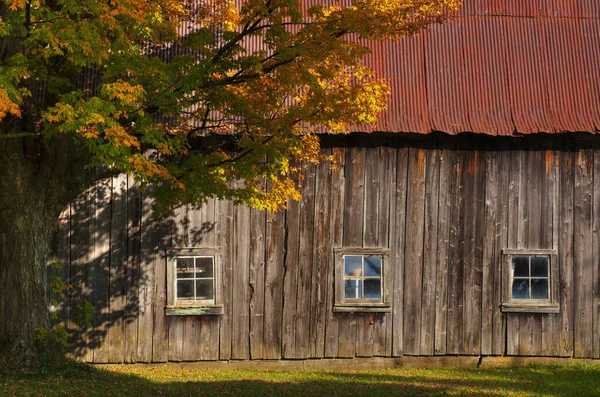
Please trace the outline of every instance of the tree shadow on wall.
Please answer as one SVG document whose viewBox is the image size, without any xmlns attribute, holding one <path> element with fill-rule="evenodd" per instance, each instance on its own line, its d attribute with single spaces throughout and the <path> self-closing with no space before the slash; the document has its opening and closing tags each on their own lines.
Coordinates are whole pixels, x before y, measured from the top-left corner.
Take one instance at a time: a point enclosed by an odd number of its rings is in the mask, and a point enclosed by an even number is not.
<svg viewBox="0 0 600 397">
<path fill-rule="evenodd" d="M 123 362 L 150 361 L 152 356 L 153 331 L 156 326 L 166 326 L 154 323 L 163 318 L 166 295 L 166 249 L 170 247 L 188 247 L 216 245 L 216 200 L 209 200 L 209 204 L 201 207 L 183 207 L 158 220 L 152 216 L 152 202 L 147 191 L 142 193 L 131 177 L 119 176 L 99 181 L 75 199 L 62 213 L 57 223 L 53 257 L 62 267 L 49 269 L 50 286 L 56 285 L 57 279 L 69 286 L 63 299 L 54 292 L 49 293 L 59 304 L 51 309 L 56 312 L 58 324 L 64 324 L 68 334 L 66 351 L 69 356 L 89 362 Z M 86 301 L 94 308 L 91 320 L 86 323 Z"/>
</svg>

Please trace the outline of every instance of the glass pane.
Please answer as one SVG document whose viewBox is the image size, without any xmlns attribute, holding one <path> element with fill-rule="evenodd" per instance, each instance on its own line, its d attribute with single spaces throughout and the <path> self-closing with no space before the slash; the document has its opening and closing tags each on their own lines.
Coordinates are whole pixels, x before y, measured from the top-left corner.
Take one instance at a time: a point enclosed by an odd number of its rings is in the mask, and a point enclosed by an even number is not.
<svg viewBox="0 0 600 397">
<path fill-rule="evenodd" d="M 364 270 L 365 276 L 381 276 L 381 272 L 382 256 L 380 255 L 375 255 L 373 256 L 365 256 L 364 259 L 365 263 L 364 266 Z M 367 288 L 365 285 L 365 289 Z"/>
<path fill-rule="evenodd" d="M 527 279 L 515 279 L 514 281 L 513 279 L 512 292 L 512 298 L 515 299 L 529 299 L 529 280 Z"/>
<path fill-rule="evenodd" d="M 364 298 L 373 298 L 380 299 L 381 297 L 381 280 L 379 279 L 368 279 L 364 280 Z"/>
<path fill-rule="evenodd" d="M 196 277 L 201 278 L 213 278 L 213 257 L 202 257 L 200 258 L 196 258 Z"/>
<path fill-rule="evenodd" d="M 531 258 L 531 277 L 548 277 L 548 257 L 544 256 L 537 256 Z"/>
<path fill-rule="evenodd" d="M 531 286 L 532 292 L 531 290 L 532 299 L 548 299 L 548 279 L 531 279 Z"/>
<path fill-rule="evenodd" d="M 359 290 L 360 286 L 360 281 L 358 280 L 345 280 L 345 298 L 352 299 L 362 298 Z"/>
<path fill-rule="evenodd" d="M 194 266 L 194 258 L 176 258 L 177 268 L 177 278 L 193 278 Z"/>
<path fill-rule="evenodd" d="M 529 277 L 529 257 L 523 256 L 513 256 L 512 259 L 512 265 L 514 273 L 512 277 Z"/>
<path fill-rule="evenodd" d="M 180 299 L 194 299 L 194 281 L 192 280 L 179 280 L 181 281 L 177 281 L 177 298 Z"/>
<path fill-rule="evenodd" d="M 354 255 L 344 255 L 344 275 L 352 277 L 360 277 L 362 272 L 362 256 Z"/>
<path fill-rule="evenodd" d="M 210 300 L 214 299 L 213 290 L 213 280 L 212 279 L 208 280 L 196 280 L 196 300 Z"/>
</svg>

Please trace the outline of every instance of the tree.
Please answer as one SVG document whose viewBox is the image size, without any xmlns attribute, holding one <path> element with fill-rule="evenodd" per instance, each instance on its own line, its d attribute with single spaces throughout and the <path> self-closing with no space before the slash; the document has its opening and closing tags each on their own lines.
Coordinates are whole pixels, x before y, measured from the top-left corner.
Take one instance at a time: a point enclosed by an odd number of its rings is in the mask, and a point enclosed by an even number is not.
<svg viewBox="0 0 600 397">
<path fill-rule="evenodd" d="M 0 248 L 0 346 L 12 354 L 29 355 L 47 348 L 36 341 L 34 329 L 48 325 L 46 261 L 56 219 L 68 202 L 99 178 L 124 172 L 134 176 L 142 187 L 151 183 L 158 211 L 168 209 L 172 204 L 200 203 L 212 195 L 272 211 L 284 205 L 288 197 L 299 198 L 295 176 L 299 163 L 323 161 L 316 132 L 346 133 L 350 125 L 373 123 L 389 92 L 387 84 L 360 62 L 368 50 L 355 39 L 395 39 L 416 33 L 458 7 L 459 0 L 341 0 L 328 7 L 315 0 L 310 7 L 298 0 L 244 0 L 203 0 L 0 0 Z M 230 185 L 230 180 L 242 180 L 241 184 Z M 248 44 L 260 41 L 260 49 Z M 161 56 L 165 51 L 174 56 Z"/>
</svg>

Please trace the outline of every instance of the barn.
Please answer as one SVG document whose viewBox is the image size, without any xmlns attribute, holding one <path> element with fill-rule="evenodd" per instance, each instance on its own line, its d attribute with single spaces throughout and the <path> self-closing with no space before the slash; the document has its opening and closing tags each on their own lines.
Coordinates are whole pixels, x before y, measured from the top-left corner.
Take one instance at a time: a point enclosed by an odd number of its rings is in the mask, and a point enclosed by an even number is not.
<svg viewBox="0 0 600 397">
<path fill-rule="evenodd" d="M 412 39 L 372 44 L 373 52 L 366 61 L 391 82 L 391 103 L 377 125 L 342 136 L 321 134 L 322 148 L 336 159 L 336 168 L 327 163 L 305 167 L 301 202 L 290 202 L 286 211 L 271 214 L 213 198 L 201 207 L 180 207 L 165 219 L 152 218 L 150 198 L 124 175 L 100 181 L 70 204 L 57 223 L 55 253 L 62 267 L 52 267 L 51 274 L 71 283 L 75 292 L 54 308 L 68 322 L 70 354 L 81 360 L 95 363 L 306 359 L 423 356 L 538 356 L 600 358 L 600 140 L 596 137 L 600 127 L 600 10 L 597 0 L 532 0 L 522 1 L 468 0 L 452 21 Z M 85 315 L 76 307 L 86 300 L 96 307 L 92 324 L 78 326 Z"/>
</svg>

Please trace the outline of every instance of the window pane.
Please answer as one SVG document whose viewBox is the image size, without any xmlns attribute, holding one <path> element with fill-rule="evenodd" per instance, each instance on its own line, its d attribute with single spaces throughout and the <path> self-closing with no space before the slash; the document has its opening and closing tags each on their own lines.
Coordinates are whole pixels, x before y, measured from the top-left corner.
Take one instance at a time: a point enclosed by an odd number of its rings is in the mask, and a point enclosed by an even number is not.
<svg viewBox="0 0 600 397">
<path fill-rule="evenodd" d="M 529 280 L 527 279 L 515 279 L 514 281 L 513 279 L 512 292 L 512 298 L 515 299 L 529 299 Z"/>
<path fill-rule="evenodd" d="M 192 280 L 179 280 L 181 281 L 177 281 L 177 298 L 180 299 L 194 299 L 194 281 Z"/>
<path fill-rule="evenodd" d="M 529 277 L 529 257 L 521 256 L 514 256 L 512 259 L 512 267 L 514 272 L 513 277 Z"/>
<path fill-rule="evenodd" d="M 531 282 L 531 286 L 532 290 L 531 293 L 532 295 L 532 299 L 548 299 L 548 280 L 546 279 L 532 279 Z"/>
<path fill-rule="evenodd" d="M 213 280 L 212 279 L 208 280 L 196 280 L 196 300 L 210 300 L 214 299 L 213 292 Z"/>
<path fill-rule="evenodd" d="M 537 256 L 531 258 L 531 277 L 548 277 L 548 257 L 544 256 Z"/>
<path fill-rule="evenodd" d="M 213 278 L 213 257 L 202 257 L 200 258 L 196 258 L 196 277 L 201 278 Z"/>
<path fill-rule="evenodd" d="M 364 281 L 364 297 L 367 298 L 377 298 L 377 299 L 381 298 L 381 280 L 379 279 L 367 279 L 365 280 Z"/>
<path fill-rule="evenodd" d="M 361 298 L 360 284 L 361 284 L 360 280 L 345 280 L 345 298 L 352 299 Z"/>
<path fill-rule="evenodd" d="M 364 256 L 365 263 L 364 268 L 365 276 L 381 276 L 381 269 L 382 257 L 379 255 L 372 256 Z M 365 285 L 365 289 L 367 288 Z"/>
<path fill-rule="evenodd" d="M 342 258 L 344 258 L 344 275 L 352 277 L 360 277 L 362 272 L 362 256 L 352 255 L 346 255 Z"/>
<path fill-rule="evenodd" d="M 177 268 L 177 278 L 193 278 L 194 260 L 193 258 L 176 258 Z"/>
</svg>

